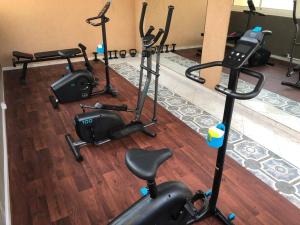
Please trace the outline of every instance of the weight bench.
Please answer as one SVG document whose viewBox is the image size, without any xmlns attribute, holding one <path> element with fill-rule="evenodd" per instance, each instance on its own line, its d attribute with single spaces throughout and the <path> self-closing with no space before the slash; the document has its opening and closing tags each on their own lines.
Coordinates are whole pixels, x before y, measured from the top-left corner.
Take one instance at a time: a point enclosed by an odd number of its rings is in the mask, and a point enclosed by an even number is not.
<svg viewBox="0 0 300 225">
<path fill-rule="evenodd" d="M 66 59 L 58 52 L 63 52 L 67 53 L 70 57 L 70 58 L 81 57 L 83 56 L 82 52 L 80 48 L 71 48 L 73 49 L 56 50 L 52 51 L 40 52 L 32 54 L 17 51 L 13 51 L 12 56 L 13 54 L 12 62 L 14 67 L 15 67 L 20 64 L 23 64 L 22 75 L 20 78 L 20 83 L 22 84 L 26 84 L 27 67 L 29 63 L 30 63 L 55 60 L 62 59 Z"/>
</svg>

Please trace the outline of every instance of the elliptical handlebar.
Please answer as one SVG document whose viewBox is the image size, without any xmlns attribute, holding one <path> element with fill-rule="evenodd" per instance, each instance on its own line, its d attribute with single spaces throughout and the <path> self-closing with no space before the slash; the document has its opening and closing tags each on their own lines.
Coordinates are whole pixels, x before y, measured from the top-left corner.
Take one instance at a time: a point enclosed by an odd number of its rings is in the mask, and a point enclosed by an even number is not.
<svg viewBox="0 0 300 225">
<path fill-rule="evenodd" d="M 168 14 L 166 24 L 165 26 L 164 35 L 161 41 L 160 45 L 163 46 L 165 43 L 168 37 L 169 32 L 171 24 L 173 12 L 174 10 L 174 6 L 170 5 L 168 8 Z"/>
<path fill-rule="evenodd" d="M 111 5 L 111 0 L 109 0 L 105 5 L 98 15 L 99 16 L 89 18 L 87 19 L 86 20 L 87 23 L 93 26 L 100 26 L 104 23 L 108 21 L 107 20 L 99 22 L 92 22 L 95 20 L 101 19 L 105 18 L 105 15 L 109 9 Z"/>
<path fill-rule="evenodd" d="M 297 16 L 297 0 L 294 0 L 293 3 L 293 21 L 295 25 L 298 25 Z"/>
<path fill-rule="evenodd" d="M 152 35 L 152 32 L 156 29 L 152 26 L 151 25 L 146 33 L 144 31 L 144 25 L 145 17 L 147 9 L 148 4 L 147 2 L 143 2 L 142 9 L 139 26 L 140 37 L 143 39 L 147 39 L 148 43 L 146 45 L 144 42 L 145 47 L 148 48 L 152 47 L 155 43 L 156 44 L 163 34 L 162 40 L 161 38 L 160 46 L 163 46 L 168 36 L 170 28 L 172 17 L 173 12 L 174 10 L 174 6 L 169 6 L 168 9 L 168 13 L 165 29 L 160 28 L 157 34 L 156 35 Z"/>
<path fill-rule="evenodd" d="M 145 37 L 144 28 L 144 24 L 145 16 L 148 4 L 147 2 L 143 2 L 142 10 L 140 19 L 139 28 L 141 38 L 144 38 Z M 155 29 L 154 28 L 155 27 L 151 26 L 150 27 L 148 31 L 152 28 L 153 28 L 153 29 L 151 32 Z"/>
</svg>

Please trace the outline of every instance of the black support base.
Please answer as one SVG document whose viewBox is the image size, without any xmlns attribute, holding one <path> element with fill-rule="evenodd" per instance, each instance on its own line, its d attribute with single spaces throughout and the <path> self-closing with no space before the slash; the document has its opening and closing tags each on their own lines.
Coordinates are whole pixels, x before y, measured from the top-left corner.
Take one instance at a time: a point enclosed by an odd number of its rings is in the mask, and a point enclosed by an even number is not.
<svg viewBox="0 0 300 225">
<path fill-rule="evenodd" d="M 294 88 L 299 89 L 300 89 L 300 80 L 295 83 L 284 81 L 281 83 L 282 85 Z"/>
<path fill-rule="evenodd" d="M 70 134 L 66 134 L 68 135 L 65 135 L 65 138 L 74 156 L 76 160 L 76 161 L 80 162 L 83 161 L 84 158 L 83 157 L 80 153 L 80 145 L 76 145 L 75 141 L 74 140 Z"/>
<path fill-rule="evenodd" d="M 101 91 L 98 93 L 101 95 L 107 94 L 113 96 L 111 97 L 116 97 L 118 95 L 118 91 L 111 86 L 112 85 L 109 85 L 105 86 L 105 88 Z M 94 96 L 94 94 L 91 95 Z"/>
</svg>

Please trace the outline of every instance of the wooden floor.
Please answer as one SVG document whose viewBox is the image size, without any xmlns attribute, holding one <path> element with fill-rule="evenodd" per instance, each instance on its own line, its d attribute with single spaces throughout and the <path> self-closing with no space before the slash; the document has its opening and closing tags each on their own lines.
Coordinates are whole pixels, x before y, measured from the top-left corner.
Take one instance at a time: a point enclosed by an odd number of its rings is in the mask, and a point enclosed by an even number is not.
<svg viewBox="0 0 300 225">
<path fill-rule="evenodd" d="M 166 147 L 173 149 L 175 156 L 160 168 L 158 175 L 158 182 L 169 180 L 181 180 L 194 190 L 201 189 L 207 190 L 211 186 L 217 150 L 209 149 L 202 138 L 191 129 L 161 107 L 158 108 L 159 123 L 154 129 L 159 135 L 154 139 L 141 134 L 136 134 L 118 141 L 111 142 L 99 147 L 89 147 L 81 150 L 86 160 L 80 164 L 76 162 L 64 139 L 64 135 L 68 132 L 75 136 L 72 121 L 75 114 L 81 112 L 77 102 L 61 106 L 60 111 L 54 111 L 48 101 L 50 83 L 60 77 L 64 72 L 64 65 L 29 69 L 28 86 L 22 87 L 17 83 L 19 71 L 6 72 L 5 77 L 6 102 L 8 106 L 7 117 L 11 203 L 13 225 L 104 225 L 111 219 L 125 209 L 139 197 L 139 187 L 146 185 L 130 173 L 124 163 L 124 156 L 127 149 L 137 147 L 151 149 L 156 149 Z M 237 216 L 236 224 L 294 225 L 299 224 L 300 214 L 298 209 L 231 159 L 227 158 L 219 205 L 225 213 L 235 212 Z M 88 100 L 84 102 L 93 104 L 97 101 L 116 103 L 124 103 L 128 102 L 133 105 L 136 99 L 136 89 L 124 79 L 113 73 L 113 83 L 119 90 L 121 96 L 115 99 L 107 97 L 100 97 Z M 147 100 L 145 107 L 145 118 L 150 118 L 151 112 L 151 101 Z M 197 224 L 220 224 L 216 219 L 211 218 Z M 103 65 L 97 64 L 96 69 L 97 73 L 101 71 Z M 131 118 L 129 114 L 125 115 L 127 121 Z"/>
<path fill-rule="evenodd" d="M 293 88 L 281 85 L 282 80 L 293 82 L 295 83 L 299 78 L 299 76 L 297 73 L 291 77 L 287 79 L 286 75 L 288 68 L 288 63 L 277 60 L 271 59 L 275 66 L 264 66 L 260 67 L 252 68 L 254 70 L 262 73 L 265 75 L 266 81 L 264 88 L 268 90 L 296 101 L 300 102 L 300 90 Z M 200 56 L 196 56 L 196 49 L 185 49 L 181 50 L 177 50 L 176 53 L 193 61 L 200 62 Z M 255 79 L 248 76 L 241 75 L 242 79 L 251 83 L 255 83 L 256 81 Z M 228 69 L 223 71 L 229 73 Z"/>
</svg>

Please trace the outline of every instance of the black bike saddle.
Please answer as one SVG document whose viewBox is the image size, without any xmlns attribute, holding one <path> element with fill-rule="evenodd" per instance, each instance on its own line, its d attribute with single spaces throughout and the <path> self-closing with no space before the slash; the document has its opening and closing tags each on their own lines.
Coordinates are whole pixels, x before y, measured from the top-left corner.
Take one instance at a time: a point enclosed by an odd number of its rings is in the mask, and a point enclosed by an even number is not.
<svg viewBox="0 0 300 225">
<path fill-rule="evenodd" d="M 131 149 L 133 150 L 129 150 L 126 154 L 126 164 L 130 171 L 135 175 L 141 179 L 148 181 L 153 180 L 155 180 L 156 175 L 157 171 L 161 164 L 162 164 L 172 156 L 172 153 L 170 149 L 164 149 L 152 151 L 149 151 L 141 149 Z"/>
</svg>

